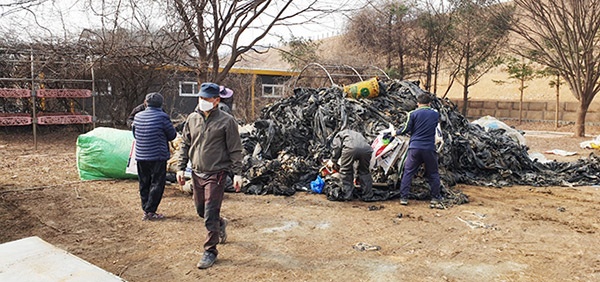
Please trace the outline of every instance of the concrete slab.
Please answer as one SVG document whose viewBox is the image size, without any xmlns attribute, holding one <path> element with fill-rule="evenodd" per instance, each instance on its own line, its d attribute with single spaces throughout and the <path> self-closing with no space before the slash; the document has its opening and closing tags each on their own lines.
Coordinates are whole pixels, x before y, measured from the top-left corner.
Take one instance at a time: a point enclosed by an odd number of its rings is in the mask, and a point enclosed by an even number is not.
<svg viewBox="0 0 600 282">
<path fill-rule="evenodd" d="M 562 138 L 571 136 L 574 134 L 571 132 L 565 132 L 545 131 L 524 130 L 525 133 L 524 136 L 529 137 L 551 138 Z"/>
<path fill-rule="evenodd" d="M 65 251 L 58 248 L 44 241 L 38 237 L 34 236 L 2 244 L 0 244 L 0 281 L 6 282 L 19 281 L 53 282 L 60 281 L 77 282 L 75 281 L 88 282 L 120 282 L 125 280 Z"/>
</svg>

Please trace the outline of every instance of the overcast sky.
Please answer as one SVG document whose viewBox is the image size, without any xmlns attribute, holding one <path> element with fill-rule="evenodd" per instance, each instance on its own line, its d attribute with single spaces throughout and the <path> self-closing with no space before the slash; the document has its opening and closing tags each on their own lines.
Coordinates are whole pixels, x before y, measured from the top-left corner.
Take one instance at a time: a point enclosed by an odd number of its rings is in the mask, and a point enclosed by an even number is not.
<svg viewBox="0 0 600 282">
<path fill-rule="evenodd" d="M 66 33 L 79 34 L 83 29 L 88 28 L 100 27 L 99 17 L 94 16 L 94 10 L 88 6 L 88 1 L 63 0 L 55 1 L 47 1 L 42 5 L 25 9 L 11 9 L 6 6 L 21 0 L 0 0 L 0 31 L 4 32 L 9 31 L 23 39 L 53 36 L 58 37 L 64 37 Z M 317 23 L 291 27 L 277 27 L 272 30 L 272 36 L 262 44 L 278 44 L 280 35 L 287 41 L 293 36 L 314 39 L 319 39 L 339 34 L 343 31 L 348 16 L 341 13 L 337 13 L 321 19 Z M 343 1 L 337 0 L 319 0 L 320 5 L 338 6 Z M 162 17 L 160 13 L 161 9 L 155 8 L 146 12 L 150 17 L 158 19 Z M 359 7 L 365 1 L 359 0 L 349 1 L 345 8 Z M 300 6 L 308 0 L 295 0 L 294 5 Z M 102 1 L 92 1 L 96 3 L 102 3 Z M 249 33 L 248 38 L 253 37 Z M 45 27 L 42 30 L 39 26 Z"/>
</svg>

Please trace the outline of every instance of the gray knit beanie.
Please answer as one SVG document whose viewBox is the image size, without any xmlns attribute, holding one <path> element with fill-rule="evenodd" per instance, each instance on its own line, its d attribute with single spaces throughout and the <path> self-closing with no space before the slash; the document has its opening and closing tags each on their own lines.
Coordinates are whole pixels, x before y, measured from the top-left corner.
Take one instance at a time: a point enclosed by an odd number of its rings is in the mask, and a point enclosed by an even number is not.
<svg viewBox="0 0 600 282">
<path fill-rule="evenodd" d="M 161 107 L 163 103 L 164 99 L 162 95 L 161 94 L 157 92 L 155 92 L 147 94 L 145 99 L 147 106 L 154 107 Z"/>
</svg>

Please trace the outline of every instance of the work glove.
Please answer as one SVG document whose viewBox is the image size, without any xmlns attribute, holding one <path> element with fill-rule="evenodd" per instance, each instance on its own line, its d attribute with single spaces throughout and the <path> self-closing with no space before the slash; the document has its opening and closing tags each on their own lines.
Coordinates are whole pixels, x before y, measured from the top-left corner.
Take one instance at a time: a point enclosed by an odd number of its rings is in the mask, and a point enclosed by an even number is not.
<svg viewBox="0 0 600 282">
<path fill-rule="evenodd" d="M 243 185 L 243 179 L 241 175 L 235 175 L 233 179 L 233 185 L 236 192 L 240 192 Z"/>
<path fill-rule="evenodd" d="M 383 139 L 388 140 L 392 138 L 392 133 L 390 132 L 386 132 L 385 134 L 384 132 Z"/>
<path fill-rule="evenodd" d="M 331 169 L 332 167 L 333 169 L 334 163 L 331 159 L 330 159 L 329 159 L 326 164 L 326 167 Z"/>
<path fill-rule="evenodd" d="M 179 171 L 176 173 L 176 177 L 178 184 L 183 185 L 184 185 L 186 181 L 184 173 L 184 171 Z"/>
</svg>

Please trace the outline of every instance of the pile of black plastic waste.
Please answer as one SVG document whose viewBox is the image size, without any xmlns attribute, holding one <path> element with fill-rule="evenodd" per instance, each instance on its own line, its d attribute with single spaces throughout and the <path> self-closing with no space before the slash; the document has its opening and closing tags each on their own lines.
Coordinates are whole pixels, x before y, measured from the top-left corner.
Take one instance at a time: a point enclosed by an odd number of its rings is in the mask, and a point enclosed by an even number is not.
<svg viewBox="0 0 600 282">
<path fill-rule="evenodd" d="M 372 140 L 391 124 L 398 128 L 403 125 L 409 112 L 417 107 L 416 96 L 425 91 L 409 81 L 379 81 L 380 92 L 378 97 L 369 99 L 348 99 L 342 89 L 338 87 L 316 89 L 308 88 L 296 88 L 292 97 L 283 99 L 262 109 L 260 118 L 254 124 L 254 130 L 241 134 L 244 150 L 244 174 L 251 182 L 244 187 L 245 193 L 262 194 L 291 195 L 298 191 L 310 191 L 310 182 L 316 178 L 324 160 L 331 156 L 330 141 L 341 128 L 350 128 L 362 132 L 368 140 Z M 500 187 L 514 185 L 543 186 L 598 185 L 600 172 L 600 159 L 594 154 L 573 163 L 552 162 L 544 164 L 530 159 L 526 146 L 521 145 L 501 129 L 487 130 L 478 125 L 470 123 L 449 100 L 435 98 L 431 106 L 439 111 L 444 144 L 439 155 L 440 172 L 442 183 L 442 194 L 452 205 L 468 202 L 468 196 L 452 188 L 459 183 L 482 186 Z M 398 198 L 398 166 L 394 166 L 386 175 L 381 168 L 373 172 L 375 183 L 373 201 Z M 425 199 L 429 194 L 429 188 L 425 179 L 418 174 L 413 181 L 410 198 Z M 339 200 L 333 189 L 337 182 L 328 179 L 324 192 L 330 200 Z"/>
</svg>

